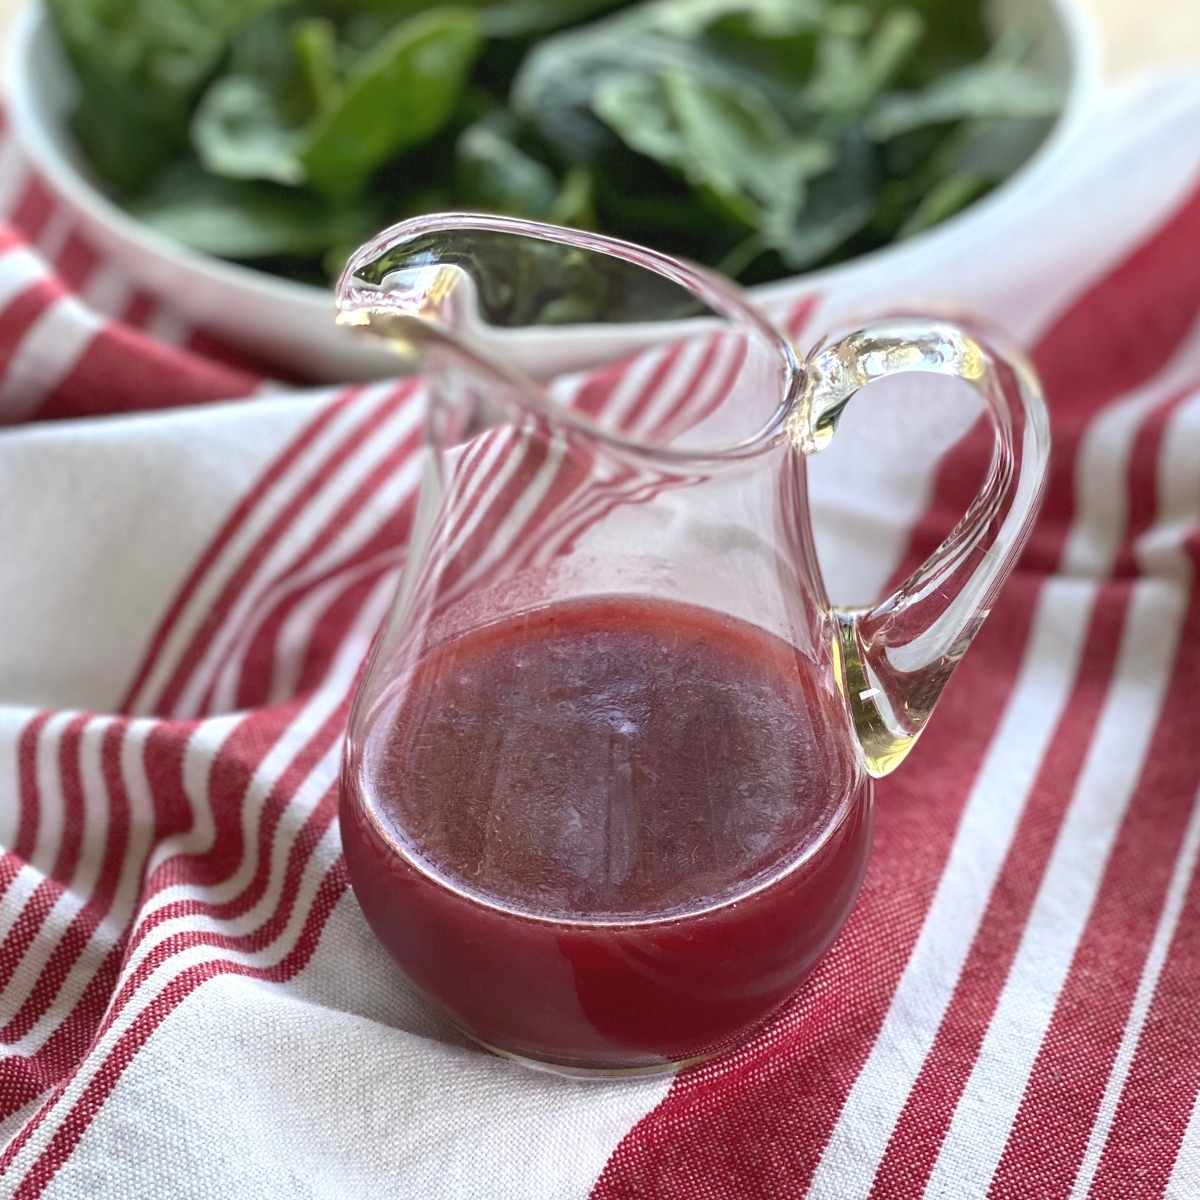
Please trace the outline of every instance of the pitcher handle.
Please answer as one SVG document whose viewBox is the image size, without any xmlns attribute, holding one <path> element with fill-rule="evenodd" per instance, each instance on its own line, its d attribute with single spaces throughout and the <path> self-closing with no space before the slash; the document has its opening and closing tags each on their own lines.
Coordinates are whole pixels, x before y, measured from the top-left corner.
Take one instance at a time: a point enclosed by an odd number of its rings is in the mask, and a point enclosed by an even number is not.
<svg viewBox="0 0 1200 1200">
<path fill-rule="evenodd" d="M 935 373 L 963 379 L 982 397 L 994 435 L 994 450 L 983 485 L 965 514 L 931 556 L 891 594 L 869 610 L 834 609 L 838 671 L 869 772 L 878 778 L 895 769 L 914 745 L 947 682 L 1013 568 L 1035 520 L 1042 498 L 1050 445 L 1048 418 L 1039 384 L 1024 356 L 975 326 L 916 318 L 897 318 L 875 324 L 818 347 L 807 357 L 805 391 L 793 417 L 792 438 L 806 454 L 826 446 L 846 405 L 866 384 L 886 377 L 915 372 Z"/>
</svg>

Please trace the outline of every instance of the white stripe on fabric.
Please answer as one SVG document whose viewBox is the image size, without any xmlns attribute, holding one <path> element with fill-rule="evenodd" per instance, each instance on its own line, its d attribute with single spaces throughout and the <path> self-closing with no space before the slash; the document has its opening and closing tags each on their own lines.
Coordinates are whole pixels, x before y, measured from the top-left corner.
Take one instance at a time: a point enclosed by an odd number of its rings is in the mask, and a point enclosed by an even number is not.
<svg viewBox="0 0 1200 1200">
<path fill-rule="evenodd" d="M 61 845 L 64 814 L 64 797 L 59 767 L 60 746 L 64 729 L 81 714 L 68 710 L 54 712 L 42 727 L 36 754 L 36 783 L 38 794 L 38 824 L 36 837 L 30 860 L 32 865 L 45 875 L 49 875 Z"/>
</svg>

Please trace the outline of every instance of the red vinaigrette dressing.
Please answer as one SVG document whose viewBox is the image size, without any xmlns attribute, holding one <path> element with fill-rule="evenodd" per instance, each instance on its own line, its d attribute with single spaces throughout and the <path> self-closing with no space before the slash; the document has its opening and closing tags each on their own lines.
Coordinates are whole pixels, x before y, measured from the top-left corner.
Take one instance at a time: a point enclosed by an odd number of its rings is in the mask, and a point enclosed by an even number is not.
<svg viewBox="0 0 1200 1200">
<path fill-rule="evenodd" d="M 762 629 L 712 610 L 673 601 L 616 595 L 560 602 L 488 624 L 438 646 L 417 665 L 399 699 L 381 704 L 346 766 L 341 805 L 345 854 L 356 895 L 374 931 L 417 987 L 442 1005 L 464 1030 L 488 1046 L 537 1061 L 585 1070 L 647 1067 L 711 1053 L 749 1033 L 794 992 L 841 925 L 860 883 L 870 838 L 870 794 L 851 752 L 841 700 L 812 680 L 812 667 L 793 647 Z"/>
</svg>

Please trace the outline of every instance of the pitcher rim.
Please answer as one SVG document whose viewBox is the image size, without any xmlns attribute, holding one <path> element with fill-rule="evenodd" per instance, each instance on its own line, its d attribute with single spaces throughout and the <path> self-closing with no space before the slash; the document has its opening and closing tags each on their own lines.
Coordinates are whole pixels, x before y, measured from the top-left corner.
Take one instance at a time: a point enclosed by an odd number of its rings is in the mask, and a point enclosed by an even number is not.
<svg viewBox="0 0 1200 1200">
<path fill-rule="evenodd" d="M 516 388 L 540 414 L 620 451 L 661 462 L 692 466 L 744 460 L 764 453 L 787 438 L 787 424 L 802 395 L 805 370 L 789 337 L 735 284 L 707 268 L 626 239 L 553 224 L 494 214 L 453 211 L 409 218 L 389 226 L 358 248 L 349 258 L 333 291 L 337 319 L 370 311 L 406 316 L 438 329 L 438 337 L 451 343 L 475 363 Z M 429 234 L 456 230 L 476 230 L 536 238 L 615 257 L 664 277 L 702 299 L 714 314 L 758 337 L 776 352 L 784 371 L 778 402 L 765 423 L 750 436 L 722 447 L 674 448 L 609 430 L 554 401 L 534 379 L 474 347 L 468 339 L 424 315 L 418 317 L 386 302 L 387 292 L 365 293 L 356 282 L 358 272 L 385 252 L 404 242 Z"/>
</svg>

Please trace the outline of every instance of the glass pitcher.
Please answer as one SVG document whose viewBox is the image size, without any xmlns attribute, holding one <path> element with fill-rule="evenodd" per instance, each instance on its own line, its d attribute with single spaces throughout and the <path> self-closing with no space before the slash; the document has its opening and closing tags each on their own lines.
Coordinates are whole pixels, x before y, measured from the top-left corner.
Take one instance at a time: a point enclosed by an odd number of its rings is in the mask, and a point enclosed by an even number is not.
<svg viewBox="0 0 1200 1200">
<path fill-rule="evenodd" d="M 428 452 L 400 589 L 371 651 L 351 714 L 343 767 L 340 823 L 350 879 L 370 926 L 415 986 L 481 1045 L 529 1064 L 575 1074 L 657 1071 L 717 1053 L 749 1035 L 793 994 L 849 915 L 870 846 L 872 781 L 902 763 L 1010 570 L 1038 509 L 1049 445 L 1045 409 L 1029 366 L 977 329 L 919 317 L 890 319 L 819 346 L 802 363 L 785 337 L 726 280 L 642 247 L 579 231 L 491 216 L 433 215 L 396 225 L 354 255 L 337 289 L 339 320 L 384 338 L 426 378 Z M 884 601 L 865 611 L 833 608 L 824 591 L 810 527 L 804 459 L 828 443 L 846 403 L 871 381 L 906 371 L 958 376 L 983 399 L 996 439 L 979 496 L 933 556 Z"/>
</svg>

